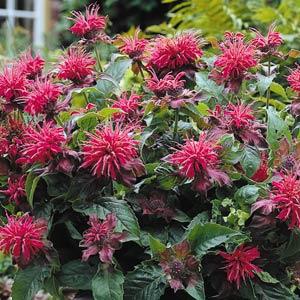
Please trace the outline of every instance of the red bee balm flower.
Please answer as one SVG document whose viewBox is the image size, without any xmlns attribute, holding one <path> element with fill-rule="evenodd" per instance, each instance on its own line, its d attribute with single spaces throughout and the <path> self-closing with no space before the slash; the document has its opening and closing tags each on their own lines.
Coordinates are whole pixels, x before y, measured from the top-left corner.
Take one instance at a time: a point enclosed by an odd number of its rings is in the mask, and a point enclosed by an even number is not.
<svg viewBox="0 0 300 300">
<path fill-rule="evenodd" d="M 274 24 L 269 27 L 269 28 L 267 36 L 265 38 L 258 30 L 254 29 L 252 30 L 255 32 L 256 36 L 251 42 L 252 44 L 263 52 L 266 52 L 273 51 L 283 43 L 283 39 L 280 35 L 280 33 L 275 31 L 275 26 Z"/>
<path fill-rule="evenodd" d="M 25 187 L 25 182 L 26 178 L 23 174 L 23 176 L 11 177 L 8 180 L 8 188 L 5 190 L 0 190 L 2 193 L 9 197 L 9 199 L 11 202 L 15 202 L 18 206 L 19 205 L 23 197 L 26 196 Z"/>
<path fill-rule="evenodd" d="M 52 83 L 48 80 L 42 80 L 38 79 L 30 85 L 30 92 L 24 97 L 25 105 L 25 111 L 32 115 L 41 114 L 46 114 L 50 112 L 54 109 L 56 103 L 62 91 L 60 86 Z"/>
<path fill-rule="evenodd" d="M 150 55 L 148 63 L 149 66 L 160 71 L 164 69 L 171 70 L 176 70 L 183 67 L 194 64 L 197 59 L 201 57 L 203 53 L 200 47 L 200 43 L 199 39 L 195 33 L 191 32 L 185 32 L 172 38 L 163 37 L 159 37 L 153 40 L 149 45 L 149 49 Z"/>
<path fill-rule="evenodd" d="M 248 278 L 253 278 L 256 272 L 261 272 L 262 270 L 251 262 L 260 257 L 259 250 L 255 247 L 246 247 L 243 245 L 241 245 L 231 253 L 227 253 L 222 251 L 218 253 L 226 260 L 226 264 L 225 268 L 227 273 L 227 280 L 231 283 L 235 282 L 239 290 L 242 278 L 243 282 Z"/>
<path fill-rule="evenodd" d="M 271 192 L 271 200 L 276 204 L 276 208 L 281 212 L 278 214 L 277 218 L 284 221 L 290 220 L 289 229 L 292 229 L 296 227 L 300 229 L 300 180 L 297 180 L 295 176 L 291 175 L 281 175 L 280 180 L 272 182 L 273 188 Z"/>
<path fill-rule="evenodd" d="M 123 242 L 126 237 L 126 233 L 124 232 L 120 233 L 114 232 L 116 228 L 117 224 L 117 220 L 115 215 L 111 213 L 107 215 L 104 221 L 102 223 L 95 215 L 91 216 L 88 223 L 90 227 L 83 235 L 83 239 L 80 244 L 80 247 L 88 248 L 83 251 L 82 260 L 87 261 L 89 257 L 98 254 L 100 259 L 104 263 L 111 263 L 113 255 L 115 251 L 121 248 L 121 242 Z"/>
<path fill-rule="evenodd" d="M 120 180 L 127 181 L 128 172 L 132 171 L 135 173 L 139 173 L 141 163 L 138 157 L 138 152 L 137 148 L 138 142 L 131 137 L 130 129 L 122 129 L 118 126 L 114 129 L 110 126 L 109 126 L 96 130 L 94 134 L 87 133 L 90 139 L 84 144 L 82 152 L 84 157 L 82 167 L 85 168 L 92 168 L 92 174 L 98 177 L 103 177 L 110 178 L 113 180 Z"/>
<path fill-rule="evenodd" d="M 0 228 L 0 250 L 7 254 L 11 254 L 15 261 L 22 266 L 23 265 L 27 265 L 38 252 L 45 248 L 45 242 L 43 241 L 43 237 L 47 230 L 46 221 L 39 219 L 35 220 L 30 216 L 26 214 L 21 217 L 8 216 L 8 223 Z"/>
<path fill-rule="evenodd" d="M 20 163 L 30 163 L 28 164 L 40 163 L 44 164 L 55 158 L 56 155 L 63 152 L 63 145 L 66 140 L 63 129 L 54 127 L 53 128 L 53 124 L 49 122 L 50 123 L 44 123 L 42 127 L 38 125 L 34 128 L 30 127 L 24 135 L 24 140 L 22 150 L 22 157 L 17 161 Z"/>
<path fill-rule="evenodd" d="M 139 39 L 138 34 L 139 36 L 140 31 L 139 27 L 138 30 L 137 28 L 133 37 L 127 37 L 119 36 L 119 40 L 123 43 L 119 48 L 120 52 L 127 55 L 131 58 L 135 60 L 140 60 L 143 58 L 143 54 L 148 43 L 149 42 L 145 39 Z"/>
<path fill-rule="evenodd" d="M 214 64 L 217 69 L 212 72 L 211 77 L 221 82 L 226 82 L 229 84 L 229 88 L 234 91 L 237 91 L 242 81 L 246 76 L 249 68 L 256 66 L 257 62 L 254 57 L 255 53 L 254 45 L 244 43 L 244 35 L 240 33 L 235 34 L 231 33 L 226 33 L 224 42 L 220 46 L 222 53 L 217 59 Z"/>
<path fill-rule="evenodd" d="M 215 126 L 212 131 L 212 132 L 217 139 L 226 133 L 234 134 L 236 138 L 243 142 L 258 144 L 263 138 L 260 129 L 262 126 L 256 119 L 250 106 L 242 104 L 235 105 L 230 102 L 226 107 L 222 109 L 221 105 L 216 105 L 215 110 L 211 112 L 211 121 Z"/>
<path fill-rule="evenodd" d="M 300 94 L 300 67 L 295 68 L 297 69 L 292 70 L 290 74 L 287 78 L 287 80 L 293 90 L 299 94 Z"/>
<path fill-rule="evenodd" d="M 6 67 L 0 75 L 0 97 L 3 97 L 7 102 L 11 102 L 16 99 L 24 95 L 25 93 L 25 89 L 27 82 L 22 70 L 20 67 L 13 66 L 11 67 Z"/>
<path fill-rule="evenodd" d="M 230 182 L 228 175 L 219 168 L 220 161 L 219 158 L 218 151 L 221 147 L 208 140 L 205 134 L 201 134 L 198 141 L 191 139 L 186 140 L 184 145 L 174 153 L 168 156 L 166 160 L 175 166 L 178 166 L 179 172 L 182 176 L 193 180 L 193 189 L 202 192 L 207 190 L 211 186 L 212 182 L 216 182 L 220 185 L 225 184 L 229 184 Z"/>
<path fill-rule="evenodd" d="M 185 82 L 186 81 L 181 78 L 185 76 L 185 72 L 180 72 L 175 76 L 171 75 L 171 72 L 166 75 L 161 79 L 159 79 L 155 73 L 152 73 L 152 77 L 151 78 L 147 80 L 147 87 L 158 97 L 163 97 L 167 95 L 167 94 L 171 96 L 176 96 L 180 94 L 183 90 Z"/>
<path fill-rule="evenodd" d="M 67 53 L 63 58 L 62 56 L 62 61 L 58 67 L 59 71 L 58 72 L 58 77 L 61 79 L 70 80 L 76 83 L 84 83 L 87 77 L 92 75 L 94 66 L 96 63 L 95 59 L 89 54 L 80 48 L 69 48 Z"/>
<path fill-rule="evenodd" d="M 33 79 L 36 77 L 41 75 L 45 62 L 41 57 L 40 55 L 36 55 L 34 58 L 31 54 L 30 51 L 28 51 L 20 56 L 18 63 L 18 64 L 22 71 L 28 79 Z"/>
<path fill-rule="evenodd" d="M 141 96 L 133 93 L 129 96 L 125 93 L 124 93 L 113 103 L 112 108 L 116 108 L 121 110 L 120 111 L 113 114 L 114 121 L 115 120 L 121 122 L 128 122 L 126 123 L 138 121 L 141 112 L 139 111 L 140 103 Z"/>
<path fill-rule="evenodd" d="M 200 265 L 198 259 L 189 252 L 191 252 L 189 243 L 186 240 L 180 243 L 175 245 L 171 248 L 167 248 L 165 251 L 160 254 L 160 264 L 167 278 L 171 288 L 176 292 L 177 290 L 182 289 L 186 287 L 190 287 L 194 286 L 200 278 L 199 273 L 199 269 Z"/>
<path fill-rule="evenodd" d="M 68 18 L 74 22 L 74 25 L 70 27 L 70 31 L 74 34 L 80 37 L 84 37 L 84 38 L 88 39 L 96 37 L 98 33 L 104 30 L 106 26 L 106 17 L 102 16 L 98 14 L 100 9 L 99 5 L 93 4 L 86 9 L 86 12 L 85 16 L 80 12 L 72 12 L 73 17 Z"/>
<path fill-rule="evenodd" d="M 266 153 L 264 151 L 261 156 L 261 161 L 260 165 L 258 169 L 255 173 L 251 178 L 254 181 L 258 182 L 262 182 L 266 180 L 269 176 L 268 171 L 268 158 Z"/>
</svg>

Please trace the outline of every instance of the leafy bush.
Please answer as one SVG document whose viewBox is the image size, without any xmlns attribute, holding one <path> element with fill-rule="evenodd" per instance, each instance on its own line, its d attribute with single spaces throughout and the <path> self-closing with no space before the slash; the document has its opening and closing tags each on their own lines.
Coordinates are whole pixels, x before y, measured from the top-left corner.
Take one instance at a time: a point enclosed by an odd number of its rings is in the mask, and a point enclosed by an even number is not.
<svg viewBox="0 0 300 300">
<path fill-rule="evenodd" d="M 158 36 L 149 40 L 139 37 L 139 31 L 132 37 L 117 36 L 113 39 L 105 33 L 107 19 L 100 15 L 98 6 L 90 6 L 84 14 L 74 12 L 70 31 L 80 40 L 68 49 L 47 72 L 44 68 L 45 62 L 41 56 L 26 52 L 3 69 L 0 75 L 1 116 L 0 137 L 0 171 L 2 223 L 0 229 L 1 297 L 7 300 L 12 289 L 12 300 L 27 300 L 39 297 L 58 299 L 77 297 L 91 299 L 296 299 L 299 292 L 299 230 L 300 226 L 299 121 L 300 68 L 290 70 L 288 77 L 282 76 L 282 66 L 300 56 L 294 48 L 287 53 L 282 52 L 283 39 L 272 25 L 266 37 L 255 31 L 250 41 L 241 33 L 227 32 L 221 42 L 206 44 L 195 31 L 183 31 L 171 37 Z"/>
</svg>

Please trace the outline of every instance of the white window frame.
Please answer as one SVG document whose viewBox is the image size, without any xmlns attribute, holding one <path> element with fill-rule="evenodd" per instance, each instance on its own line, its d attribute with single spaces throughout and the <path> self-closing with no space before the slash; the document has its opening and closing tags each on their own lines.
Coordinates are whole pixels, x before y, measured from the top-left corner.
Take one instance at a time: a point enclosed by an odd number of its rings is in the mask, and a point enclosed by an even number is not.
<svg viewBox="0 0 300 300">
<path fill-rule="evenodd" d="M 33 0 L 33 11 L 21 10 L 17 10 L 15 6 L 17 0 L 3 0 L 6 1 L 6 9 L 0 9 L 0 17 L 5 17 L 7 20 L 8 28 L 12 29 L 15 25 L 15 18 L 33 19 L 33 43 L 35 47 L 44 47 L 45 21 L 45 10 L 46 0 Z M 12 36 L 8 31 L 8 40 Z"/>
</svg>

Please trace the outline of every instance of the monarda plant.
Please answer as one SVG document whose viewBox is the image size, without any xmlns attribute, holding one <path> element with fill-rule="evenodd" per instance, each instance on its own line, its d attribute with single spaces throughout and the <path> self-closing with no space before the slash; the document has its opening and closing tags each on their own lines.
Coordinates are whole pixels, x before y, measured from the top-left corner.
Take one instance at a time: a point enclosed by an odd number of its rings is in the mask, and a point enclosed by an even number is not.
<svg viewBox="0 0 300 300">
<path fill-rule="evenodd" d="M 226 32 L 222 41 L 209 44 L 194 30 L 179 32 L 173 36 L 144 37 L 138 28 L 132 36 L 109 36 L 106 32 L 108 17 L 101 16 L 98 5 L 88 6 L 85 13 L 72 12 L 70 30 L 79 40 L 63 52 L 55 62 L 48 63 L 39 55 L 28 51 L 2 69 L 0 75 L 0 182 L 1 202 L 0 251 L 7 267 L 1 266 L 1 298 L 17 300 L 30 300 L 36 297 L 55 299 L 136 300 L 181 299 L 296 299 L 299 293 L 300 277 L 300 135 L 299 129 L 300 95 L 300 70 L 296 62 L 299 52 L 294 49 L 287 52 L 282 37 L 273 24 L 265 35 L 257 30 L 250 30 L 248 34 Z"/>
</svg>

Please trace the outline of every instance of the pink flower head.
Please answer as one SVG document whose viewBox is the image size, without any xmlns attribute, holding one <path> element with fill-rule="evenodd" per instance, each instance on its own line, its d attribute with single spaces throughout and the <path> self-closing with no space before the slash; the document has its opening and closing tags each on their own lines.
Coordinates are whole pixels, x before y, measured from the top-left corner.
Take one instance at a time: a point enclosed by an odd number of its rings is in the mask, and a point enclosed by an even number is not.
<svg viewBox="0 0 300 300">
<path fill-rule="evenodd" d="M 5 225 L 0 227 L 0 250 L 7 254 L 11 254 L 13 258 L 19 265 L 23 266 L 28 264 L 33 258 L 36 255 L 46 247 L 45 242 L 43 238 L 47 230 L 46 221 L 39 219 L 35 220 L 27 214 L 20 217 L 8 216 L 8 223 Z"/>
<path fill-rule="evenodd" d="M 70 27 L 70 31 L 77 36 L 85 38 L 89 40 L 89 39 L 93 39 L 100 33 L 105 30 L 107 18 L 99 14 L 100 7 L 96 4 L 92 4 L 86 8 L 86 12 L 84 16 L 81 12 L 73 11 L 72 13 L 73 17 L 69 18 L 69 19 L 73 21 L 75 23 Z"/>
<path fill-rule="evenodd" d="M 271 192 L 271 199 L 276 205 L 276 207 L 279 212 L 277 218 L 283 221 L 287 221 L 289 218 L 289 229 L 292 229 L 296 227 L 300 229 L 300 180 L 296 179 L 296 177 L 292 175 L 283 175 L 282 173 L 280 180 L 272 182 L 273 188 Z"/>
<path fill-rule="evenodd" d="M 245 247 L 245 245 L 241 245 L 230 253 L 228 253 L 221 251 L 218 253 L 225 259 L 226 263 L 225 267 L 227 275 L 227 280 L 231 283 L 235 282 L 239 290 L 241 283 L 241 278 L 244 282 L 248 278 L 252 278 L 255 276 L 255 272 L 261 272 L 262 270 L 251 262 L 261 257 L 257 247 Z"/>
<path fill-rule="evenodd" d="M 299 65 L 296 69 L 292 70 L 290 74 L 287 78 L 287 80 L 292 89 L 299 94 L 300 94 L 300 69 Z"/>
<path fill-rule="evenodd" d="M 212 72 L 211 76 L 218 81 L 228 83 L 230 89 L 237 91 L 243 79 L 247 76 L 247 71 L 252 67 L 254 67 L 258 64 L 254 56 L 255 54 L 255 50 L 253 45 L 245 43 L 243 34 L 239 33 L 235 34 L 231 33 L 226 33 L 224 42 L 220 44 L 220 46 L 222 53 L 217 59 L 214 64 L 217 69 Z"/>
<path fill-rule="evenodd" d="M 22 96 L 25 95 L 25 91 L 27 82 L 26 78 L 21 68 L 14 65 L 10 67 L 5 67 L 3 71 L 0 75 L 0 97 L 2 97 L 7 101 L 5 102 L 10 103 Z"/>
<path fill-rule="evenodd" d="M 148 65 L 156 70 L 161 71 L 165 69 L 170 71 L 173 70 L 177 70 L 183 67 L 194 65 L 195 61 L 202 56 L 203 53 L 200 47 L 200 41 L 198 36 L 193 32 L 185 32 L 172 38 L 164 37 L 159 37 L 153 40 L 149 45 L 149 49 L 150 55 Z"/>
<path fill-rule="evenodd" d="M 166 276 L 171 288 L 175 291 L 189 287 L 195 286 L 195 285 L 200 278 L 199 273 L 200 264 L 196 257 L 192 255 L 189 243 L 185 240 L 178 244 L 177 244 L 170 248 L 167 248 L 164 252 L 160 254 L 160 264 Z"/>
<path fill-rule="evenodd" d="M 121 129 L 118 125 L 113 129 L 110 125 L 100 129 L 96 129 L 94 134 L 88 133 L 89 140 L 84 143 L 82 154 L 83 152 L 83 161 L 82 168 L 91 168 L 92 174 L 98 178 L 102 177 L 109 178 L 113 180 L 119 180 L 127 182 L 128 173 L 134 173 L 136 176 L 139 172 L 141 163 L 138 157 L 138 148 L 137 150 L 138 141 L 134 140 L 130 128 Z"/>
<path fill-rule="evenodd" d="M 220 185 L 225 184 L 229 184 L 230 182 L 228 175 L 219 168 L 220 162 L 218 151 L 222 148 L 206 138 L 208 136 L 204 133 L 199 136 L 199 140 L 187 139 L 184 145 L 181 145 L 180 149 L 167 157 L 166 161 L 179 168 L 179 174 L 188 179 L 193 179 L 193 189 L 203 192 L 210 188 L 213 182 L 216 182 Z"/>
<path fill-rule="evenodd" d="M 280 33 L 275 31 L 276 27 L 273 23 L 269 28 L 267 36 L 265 38 L 258 30 L 254 29 L 252 30 L 255 32 L 256 36 L 251 42 L 253 45 L 261 51 L 266 53 L 270 53 L 270 51 L 275 51 L 277 47 L 278 47 L 283 43 L 283 39 L 280 35 Z"/>
<path fill-rule="evenodd" d="M 174 76 L 170 73 L 166 74 L 162 79 L 159 79 L 155 73 L 153 71 L 152 76 L 152 77 L 147 80 L 147 86 L 151 92 L 152 91 L 157 97 L 163 97 L 167 95 L 167 94 L 171 96 L 177 96 L 182 92 L 184 88 L 185 80 L 181 79 L 185 76 L 185 72 L 181 72 Z"/>
<path fill-rule="evenodd" d="M 235 105 L 230 102 L 226 107 L 222 109 L 221 105 L 216 105 L 215 110 L 211 112 L 211 120 L 215 127 L 212 131 L 215 137 L 220 137 L 226 133 L 234 134 L 236 138 L 243 142 L 252 143 L 258 144 L 263 138 L 260 129 L 262 126 L 256 119 L 250 106 L 239 104 Z"/>
<path fill-rule="evenodd" d="M 142 59 L 143 58 L 143 54 L 147 45 L 148 45 L 148 41 L 145 39 L 140 39 L 139 36 L 140 30 L 138 27 L 135 32 L 133 37 L 127 37 L 119 36 L 119 40 L 123 43 L 119 48 L 120 52 L 127 55 L 132 59 L 136 61 L 138 61 Z"/>
<path fill-rule="evenodd" d="M 82 260 L 87 261 L 89 257 L 94 255 L 99 254 L 99 258 L 101 262 L 106 263 L 111 263 L 115 250 L 121 249 L 121 244 L 126 237 L 126 232 L 118 233 L 120 232 L 115 232 L 117 224 L 117 220 L 116 215 L 112 213 L 107 215 L 103 222 L 100 221 L 97 216 L 94 215 L 90 216 L 89 222 L 90 228 L 85 231 L 83 235 L 83 239 L 80 243 L 80 247 L 88 248 L 83 251 Z"/>
<path fill-rule="evenodd" d="M 24 98 L 25 106 L 24 110 L 32 115 L 42 114 L 46 114 L 52 112 L 58 99 L 62 92 L 62 90 L 60 86 L 51 82 L 46 79 L 38 79 L 30 85 L 30 90 Z"/>
<path fill-rule="evenodd" d="M 120 110 L 120 112 L 118 112 L 114 113 L 113 118 L 115 120 L 121 123 L 125 122 L 126 123 L 134 123 L 139 120 L 140 114 L 141 116 L 141 111 L 139 110 L 141 103 L 140 105 L 141 96 L 134 93 L 133 93 L 129 95 L 125 92 L 113 103 L 112 108 L 115 108 Z"/>
<path fill-rule="evenodd" d="M 7 196 L 8 196 L 10 201 L 15 203 L 18 205 L 20 204 L 22 199 L 26 196 L 25 187 L 25 182 L 26 178 L 24 174 L 23 176 L 14 176 L 9 178 L 8 181 L 8 186 L 6 190 L 0 190 L 0 192 L 1 192 Z"/>
<path fill-rule="evenodd" d="M 92 75 L 94 66 L 96 63 L 95 59 L 91 55 L 87 53 L 82 49 L 73 47 L 68 49 L 67 53 L 62 57 L 62 61 L 58 67 L 59 71 L 58 72 L 58 77 L 61 79 L 70 80 L 77 84 L 83 83 L 86 81 L 87 77 Z"/>
<path fill-rule="evenodd" d="M 34 128 L 32 127 L 28 128 L 28 131 L 24 133 L 24 138 L 21 152 L 22 156 L 18 161 L 20 163 L 25 163 L 32 164 L 39 163 L 44 164 L 56 158 L 55 157 L 59 154 L 63 152 L 63 145 L 66 141 L 66 138 L 64 134 L 63 128 L 54 127 L 54 125 L 50 122 L 45 122 L 42 126 L 38 125 Z"/>
<path fill-rule="evenodd" d="M 40 55 L 35 55 L 37 56 L 33 57 L 29 50 L 21 55 L 19 59 L 18 64 L 22 71 L 25 76 L 29 79 L 33 79 L 41 75 L 45 62 L 41 57 Z"/>
<path fill-rule="evenodd" d="M 9 146 L 9 144 L 8 137 L 9 133 L 6 127 L 0 125 L 0 156 L 6 154 L 8 150 Z"/>
<path fill-rule="evenodd" d="M 175 215 L 175 211 L 168 203 L 166 195 L 161 192 L 155 191 L 151 193 L 149 197 L 144 197 L 140 199 L 139 198 L 139 203 L 143 211 L 143 215 L 151 215 L 164 218 L 167 222 L 170 222 L 171 220 Z"/>
</svg>

